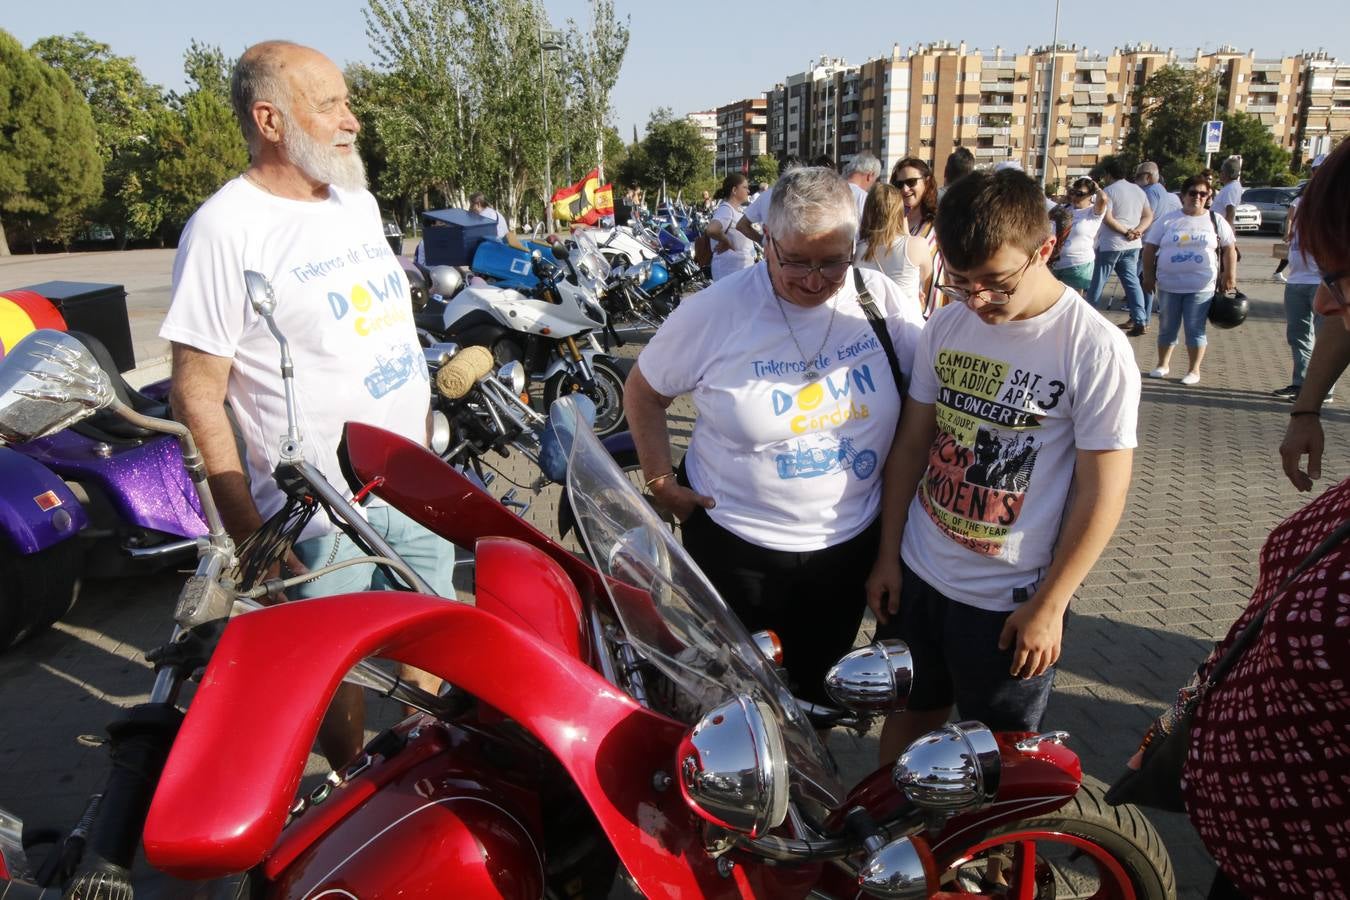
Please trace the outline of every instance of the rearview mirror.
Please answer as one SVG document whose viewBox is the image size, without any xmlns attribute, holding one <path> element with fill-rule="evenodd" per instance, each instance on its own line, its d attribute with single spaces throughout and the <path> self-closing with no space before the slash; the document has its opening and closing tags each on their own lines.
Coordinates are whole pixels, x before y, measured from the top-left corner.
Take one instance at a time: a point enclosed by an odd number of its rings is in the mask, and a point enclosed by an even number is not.
<svg viewBox="0 0 1350 900">
<path fill-rule="evenodd" d="M 248 298 L 251 306 L 258 315 L 268 318 L 273 315 L 276 304 L 275 294 L 269 280 L 262 274 L 253 270 L 244 270 L 244 276 Z"/>
<path fill-rule="evenodd" d="M 44 328 L 28 335 L 0 360 L 0 442 L 22 443 L 57 432 L 113 404 L 117 398 L 110 379 L 84 345 L 70 334 Z"/>
</svg>

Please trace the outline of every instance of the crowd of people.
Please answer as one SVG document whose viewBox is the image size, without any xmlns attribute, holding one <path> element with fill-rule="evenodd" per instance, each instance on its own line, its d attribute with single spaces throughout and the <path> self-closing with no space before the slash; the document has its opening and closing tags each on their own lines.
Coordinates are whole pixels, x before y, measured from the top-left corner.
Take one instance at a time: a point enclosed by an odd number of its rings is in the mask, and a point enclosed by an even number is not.
<svg viewBox="0 0 1350 900">
<path fill-rule="evenodd" d="M 1121 520 L 1133 465 L 1142 377 L 1126 335 L 1146 333 L 1152 296 L 1162 309 L 1157 377 L 1167 374 L 1172 346 L 1184 327 L 1191 361 L 1183 383 L 1199 381 L 1206 298 L 1235 284 L 1230 205 L 1241 168 L 1225 163 L 1220 192 L 1207 172 L 1188 178 L 1174 207 L 1147 162 L 1130 182 L 1114 164 L 1072 183 L 1054 229 L 1042 188 L 1015 167 L 975 172 L 968 151 L 948 161 L 941 190 L 927 161 L 903 158 L 884 181 L 876 158 L 859 155 L 840 176 L 828 160 L 791 165 L 754 200 L 744 175 L 726 177 L 712 213 L 714 284 L 680 304 L 644 348 L 627 382 L 625 406 L 651 500 L 680 521 L 683 544 L 748 629 L 776 631 L 796 694 L 821 701 L 824 671 L 851 647 L 869 608 L 880 636 L 906 640 L 916 672 L 907 710 L 884 723 L 880 752 L 888 764 L 910 740 L 958 713 L 999 730 L 1040 731 L 1062 647 L 1065 612 Z M 354 284 L 403 284 L 354 145 L 358 129 L 341 71 L 320 52 L 284 41 L 251 46 L 236 64 L 231 95 L 251 153 L 250 167 L 205 203 L 187 226 L 175 261 L 171 307 L 160 334 L 173 343 L 173 408 L 196 434 L 224 521 L 241 541 L 283 500 L 271 476 L 286 421 L 272 335 L 244 301 L 243 270 L 274 273 L 278 319 L 295 355 L 296 398 L 311 458 L 337 483 L 341 423 L 358 418 L 426 443 L 429 391 L 421 365 L 406 383 L 375 388 L 365 374 L 391 356 L 420 358 L 411 313 L 388 307 L 379 330 L 353 326 Z M 1224 644 L 1274 598 L 1256 642 L 1198 706 L 1184 782 L 1191 818 L 1220 866 L 1219 890 L 1250 897 L 1313 895 L 1343 889 L 1350 721 L 1348 549 L 1341 545 L 1283 586 L 1302 557 L 1350 515 L 1350 480 L 1333 487 L 1277 528 L 1262 551 L 1258 589 Z M 1282 455 L 1289 478 L 1303 491 L 1319 476 L 1323 442 L 1318 412 L 1350 354 L 1350 141 L 1317 170 L 1298 209 L 1289 283 L 1295 397 Z M 363 513 L 435 588 L 451 598 L 452 547 L 378 502 Z M 344 693 L 329 712 L 320 741 L 335 767 L 361 749 L 362 708 Z M 297 572 L 356 554 L 323 515 L 310 524 L 286 566 Z M 666 408 L 687 394 L 698 411 L 687 453 L 674 463 Z M 1093 307 L 1110 272 L 1125 284 L 1132 316 L 1124 332 Z M 308 586 L 309 594 L 382 587 L 369 567 L 351 567 Z M 242 458 L 224 413 L 227 400 L 240 421 Z M 1326 319 L 1312 346 L 1314 316 Z"/>
</svg>

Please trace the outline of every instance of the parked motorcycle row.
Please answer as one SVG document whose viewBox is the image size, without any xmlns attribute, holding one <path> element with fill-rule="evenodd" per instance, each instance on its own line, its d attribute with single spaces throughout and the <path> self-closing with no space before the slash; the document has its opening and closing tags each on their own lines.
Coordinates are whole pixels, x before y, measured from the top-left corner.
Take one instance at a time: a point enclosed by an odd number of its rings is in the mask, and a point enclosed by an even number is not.
<svg viewBox="0 0 1350 900">
<path fill-rule="evenodd" d="M 519 329 L 500 328 L 496 337 L 552 337 L 533 315 L 576 327 L 567 350 L 573 366 L 544 417 L 526 402 L 526 376 L 547 380 L 566 370 L 532 345 L 503 363 L 493 342 L 427 348 L 449 424 L 434 452 L 370 425 L 347 424 L 342 447 L 352 493 L 376 496 L 475 556 L 475 603 L 439 599 L 320 472 L 295 452 L 302 435 L 284 436 L 276 477 L 290 497 L 285 507 L 238 547 L 223 530 L 191 432 L 120 388 L 113 370 L 75 336 L 35 330 L 0 361 L 0 439 L 12 446 L 51 442 L 92 425 L 135 427 L 182 472 L 147 492 L 170 507 L 189 491 L 199 522 L 196 571 L 183 585 L 167 642 L 149 654 L 157 668 L 152 695 L 109 728 L 110 774 L 77 826 L 48 842 L 0 809 L 0 897 L 132 898 L 135 855 L 169 876 L 205 882 L 198 895 L 227 898 L 583 898 L 611 896 L 617 885 L 652 898 L 1057 897 L 1174 898 L 1172 865 L 1148 820 L 1131 808 L 1108 809 L 1083 777 L 1065 734 L 996 734 L 975 721 L 945 725 L 851 787 L 845 784 L 820 734 L 835 727 L 865 731 L 876 717 L 904 707 L 914 671 L 904 643 L 884 640 L 846 654 L 827 676 L 828 707 L 793 697 L 773 635 L 747 633 L 598 438 L 603 411 L 588 422 L 584 379 L 604 358 L 580 349 L 594 319 L 581 286 L 604 276 L 587 240 L 573 239 L 559 257 L 529 256 L 539 296 L 512 300 Z M 466 418 L 468 409 L 534 450 L 544 476 L 564 482 L 584 555 L 574 555 L 487 494 L 455 466 L 475 444 L 496 449 Z M 334 596 L 261 607 L 263 598 L 333 570 L 331 565 L 285 580 L 273 574 L 310 518 L 326 514 L 408 591 Z M 374 738 L 357 758 L 301 798 L 296 793 L 321 715 L 343 679 L 419 710 Z M 279 360 L 289 360 L 265 277 L 246 272 L 250 303 L 278 337 Z M 367 657 L 410 663 L 446 681 L 438 696 L 399 681 Z"/>
</svg>

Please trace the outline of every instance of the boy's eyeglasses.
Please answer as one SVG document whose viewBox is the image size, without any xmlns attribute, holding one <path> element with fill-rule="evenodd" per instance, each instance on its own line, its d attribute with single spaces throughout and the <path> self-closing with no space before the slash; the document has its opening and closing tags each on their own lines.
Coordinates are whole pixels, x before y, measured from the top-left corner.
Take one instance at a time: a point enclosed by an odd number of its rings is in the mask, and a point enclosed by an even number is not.
<svg viewBox="0 0 1350 900">
<path fill-rule="evenodd" d="M 1013 297 L 1031 264 L 1037 257 L 1039 253 L 1033 252 L 1028 258 L 1026 262 L 1017 273 L 1017 283 L 1008 288 L 981 288 L 973 291 L 948 284 L 942 284 L 937 287 L 945 296 L 952 300 L 969 304 L 973 300 L 978 299 L 987 304 L 997 306 L 1006 305 Z"/>
</svg>

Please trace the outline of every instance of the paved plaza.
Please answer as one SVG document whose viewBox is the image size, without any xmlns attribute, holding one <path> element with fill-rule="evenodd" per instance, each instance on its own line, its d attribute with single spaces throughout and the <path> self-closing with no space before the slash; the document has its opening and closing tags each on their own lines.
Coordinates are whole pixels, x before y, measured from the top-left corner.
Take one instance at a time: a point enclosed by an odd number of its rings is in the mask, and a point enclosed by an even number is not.
<svg viewBox="0 0 1350 900">
<path fill-rule="evenodd" d="M 1243 608 L 1255 579 L 1258 549 L 1272 526 L 1310 499 L 1295 492 L 1281 473 L 1276 449 L 1284 432 L 1289 405 L 1269 393 L 1290 380 L 1280 301 L 1283 286 L 1271 280 L 1270 240 L 1243 237 L 1239 284 L 1253 300 L 1249 322 L 1235 331 L 1212 331 L 1202 384 L 1185 388 L 1174 379 L 1184 371 L 1184 349 L 1178 349 L 1174 378 L 1162 382 L 1145 378 L 1133 482 L 1124 518 L 1112 543 L 1074 601 L 1054 698 L 1044 722 L 1047 729 L 1066 729 L 1089 778 L 1110 782 L 1151 719 Z M 180 578 L 168 575 L 139 581 L 87 581 L 76 609 L 54 629 L 0 658 L 0 805 L 34 823 L 68 824 L 77 819 L 86 795 L 100 785 L 106 773 L 105 754 L 78 737 L 100 733 L 117 709 L 145 699 L 152 679 L 141 655 L 169 635 L 170 615 Z M 172 250 L 0 258 L 0 290 L 54 279 L 126 284 L 138 362 L 149 367 L 141 377 L 159 373 L 167 350 L 154 334 L 167 303 Z M 1177 867 L 1181 897 L 1202 898 L 1213 869 L 1192 829 L 1182 816 L 1152 814 Z M 1328 440 L 1321 489 L 1347 476 L 1350 415 L 1334 404 L 1323 415 Z M 875 738 L 835 735 L 831 744 L 852 781 L 875 763 Z M 558 501 L 556 486 L 537 498 L 529 516 L 550 531 Z M 1148 335 L 1131 339 L 1142 371 L 1153 367 L 1156 352 L 1153 326 Z M 693 410 L 682 400 L 671 433 L 686 443 Z M 619 352 L 632 357 L 640 347 L 634 341 Z M 387 707 L 376 714 L 381 725 L 394 714 Z M 1125 317 L 1118 308 L 1108 313 L 1113 322 Z M 1340 401 L 1350 407 L 1350 388 Z"/>
</svg>

